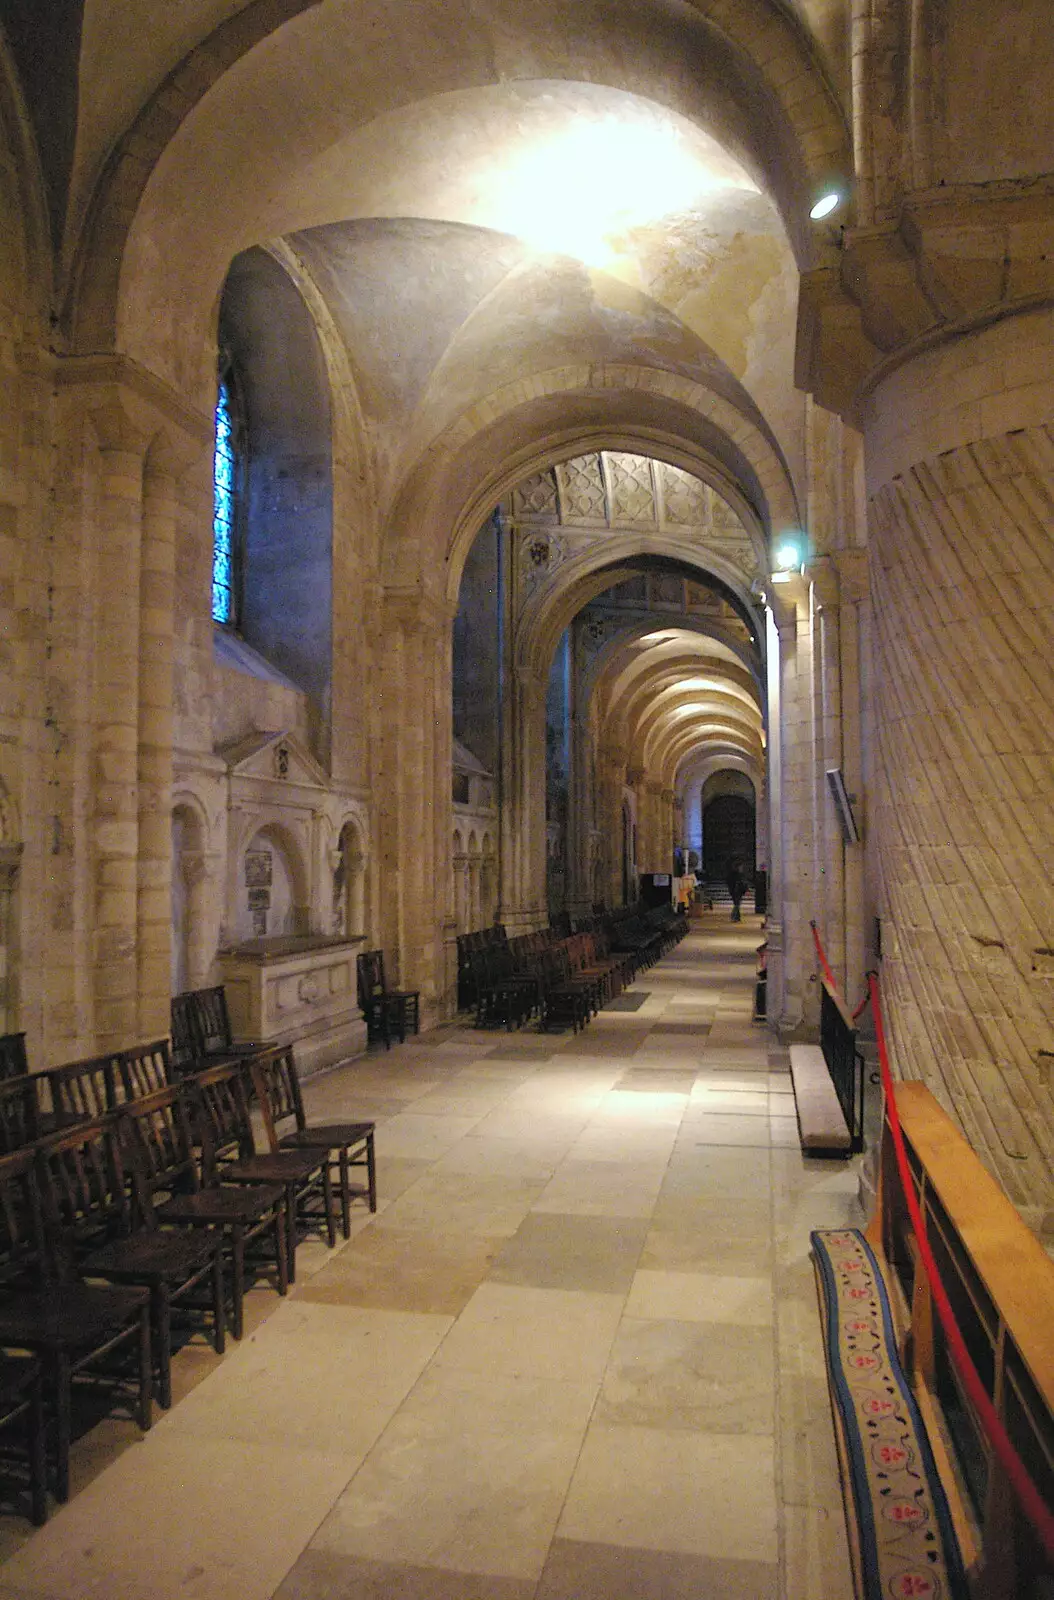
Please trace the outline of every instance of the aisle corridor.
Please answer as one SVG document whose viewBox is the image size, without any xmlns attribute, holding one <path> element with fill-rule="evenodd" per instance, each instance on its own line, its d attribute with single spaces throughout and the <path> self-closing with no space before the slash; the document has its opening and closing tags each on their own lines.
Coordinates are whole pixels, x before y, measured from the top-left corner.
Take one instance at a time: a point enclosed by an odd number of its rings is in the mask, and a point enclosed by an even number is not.
<svg viewBox="0 0 1054 1600">
<path fill-rule="evenodd" d="M 349 1065 L 309 1086 L 308 1117 L 363 1113 L 377 1118 L 381 1207 L 336 1254 L 313 1242 L 298 1253 L 299 1282 L 285 1303 L 265 1288 L 251 1294 L 252 1333 L 219 1360 L 203 1348 L 184 1349 L 174 1364 L 181 1399 L 143 1440 L 124 1422 L 105 1423 L 77 1447 L 75 1498 L 36 1534 L 8 1521 L 0 1600 L 602 1600 L 807 1600 L 851 1594 L 808 1243 L 809 1228 L 858 1221 L 855 1166 L 802 1161 L 784 1050 L 750 1017 L 757 918 L 734 928 L 716 912 L 581 1036 L 501 1035 L 452 1026 Z"/>
</svg>

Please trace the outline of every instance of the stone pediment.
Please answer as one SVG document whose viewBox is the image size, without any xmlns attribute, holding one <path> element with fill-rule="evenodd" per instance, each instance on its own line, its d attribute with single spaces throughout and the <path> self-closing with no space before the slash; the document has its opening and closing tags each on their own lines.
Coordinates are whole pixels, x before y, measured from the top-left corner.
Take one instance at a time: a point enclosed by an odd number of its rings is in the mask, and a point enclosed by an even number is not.
<svg viewBox="0 0 1054 1600">
<path fill-rule="evenodd" d="M 226 764 L 231 777 L 247 778 L 270 782 L 283 782 L 295 787 L 329 788 L 327 775 L 297 737 L 286 731 L 274 732 L 258 732 L 218 747 L 216 752 Z"/>
</svg>

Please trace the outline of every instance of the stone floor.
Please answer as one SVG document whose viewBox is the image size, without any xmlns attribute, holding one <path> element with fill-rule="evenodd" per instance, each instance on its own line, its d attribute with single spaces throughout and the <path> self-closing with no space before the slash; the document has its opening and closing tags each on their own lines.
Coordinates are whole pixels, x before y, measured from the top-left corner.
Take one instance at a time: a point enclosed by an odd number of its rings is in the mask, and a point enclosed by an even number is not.
<svg viewBox="0 0 1054 1600">
<path fill-rule="evenodd" d="M 634 987 L 644 1003 L 605 1012 L 579 1037 L 447 1029 L 353 1063 L 308 1086 L 309 1117 L 365 1113 L 377 1119 L 381 1207 L 337 1253 L 311 1243 L 298 1252 L 298 1285 L 285 1302 L 263 1287 L 250 1294 L 250 1332 L 222 1358 L 190 1346 L 176 1358 L 179 1401 L 143 1439 L 125 1422 L 104 1423 L 75 1447 L 75 1497 L 37 1533 L 12 1520 L 0 1525 L 0 1600 L 598 1600 L 844 1600 L 852 1594 L 808 1245 L 810 1227 L 858 1222 L 856 1166 L 803 1160 L 798 1145 L 785 1049 L 750 1019 L 757 918 L 734 928 L 715 914 Z"/>
</svg>

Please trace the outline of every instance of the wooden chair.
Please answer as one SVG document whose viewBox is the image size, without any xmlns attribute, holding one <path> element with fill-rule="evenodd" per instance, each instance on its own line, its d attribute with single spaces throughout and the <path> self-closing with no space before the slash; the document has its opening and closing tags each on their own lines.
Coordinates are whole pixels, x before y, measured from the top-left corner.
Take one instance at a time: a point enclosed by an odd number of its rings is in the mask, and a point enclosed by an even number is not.
<svg viewBox="0 0 1054 1600">
<path fill-rule="evenodd" d="M 56 1067 L 38 1075 L 47 1084 L 50 1100 L 50 1121 L 53 1126 L 67 1126 L 82 1122 L 96 1121 L 115 1111 L 123 1098 L 116 1065 L 117 1056 L 115 1052 Z"/>
<path fill-rule="evenodd" d="M 254 1042 L 236 1040 L 232 1034 L 224 986 L 216 986 L 187 992 L 173 998 L 171 1006 L 172 1032 L 172 1064 L 181 1073 L 189 1072 L 200 1066 L 243 1060 L 260 1049 L 269 1047 L 269 1041 Z"/>
<path fill-rule="evenodd" d="M 246 1271 L 259 1260 L 274 1266 L 279 1294 L 286 1295 L 288 1284 L 285 1190 L 278 1183 L 247 1188 L 203 1186 L 188 1113 L 188 1093 L 176 1084 L 128 1104 L 121 1115 L 127 1146 L 135 1144 L 131 1160 L 136 1204 L 151 1211 L 155 1224 L 206 1231 L 221 1236 L 230 1262 L 231 1304 L 231 1330 L 236 1338 L 242 1337 Z"/>
<path fill-rule="evenodd" d="M 286 1203 L 288 1281 L 295 1282 L 295 1256 L 299 1225 L 314 1231 L 321 1224 L 331 1248 L 336 1244 L 335 1207 L 327 1152 L 318 1148 L 289 1149 L 263 1154 L 257 1153 L 248 1100 L 248 1075 L 240 1064 L 224 1064 L 194 1075 L 193 1087 L 202 1147 L 202 1171 L 205 1184 L 249 1186 L 281 1184 Z"/>
<path fill-rule="evenodd" d="M 128 1101 L 143 1097 L 169 1085 L 171 1078 L 170 1052 L 168 1039 L 160 1039 L 147 1044 L 121 1051 L 115 1059 L 117 1077 L 116 1088 L 119 1101 Z"/>
<path fill-rule="evenodd" d="M 193 991 L 171 997 L 171 1032 L 170 1061 L 173 1072 L 177 1075 L 192 1071 L 197 1060 L 197 1038 L 193 1024 L 194 998 Z"/>
<path fill-rule="evenodd" d="M 141 1430 L 151 1427 L 152 1377 L 149 1296 L 145 1288 L 87 1285 L 77 1271 L 58 1221 L 59 1208 L 47 1165 L 41 1161 L 39 1151 L 31 1148 L 0 1159 L 0 1346 L 28 1351 L 42 1360 L 45 1403 L 54 1435 L 54 1491 L 60 1502 L 68 1499 L 73 1390 L 84 1386 L 108 1394 L 111 1403 L 130 1397 Z M 115 1368 L 114 1357 L 131 1360 L 132 1376 Z"/>
<path fill-rule="evenodd" d="M 27 1075 L 29 1070 L 25 1047 L 25 1036 L 22 1031 L 0 1035 L 0 1080 Z"/>
<path fill-rule="evenodd" d="M 387 1048 L 393 1034 L 398 1034 L 400 1042 L 404 1042 L 408 1032 L 416 1034 L 419 1030 L 419 991 L 389 990 L 385 977 L 383 951 L 376 950 L 361 953 L 357 958 L 358 999 L 366 1019 L 369 1039 L 383 1038 Z"/>
<path fill-rule="evenodd" d="M 80 1272 L 118 1284 L 141 1285 L 149 1291 L 159 1401 L 166 1410 L 171 1406 L 172 1319 L 174 1306 L 182 1314 L 193 1310 L 200 1286 L 208 1285 L 214 1349 L 223 1352 L 225 1323 L 221 1239 L 213 1234 L 160 1230 L 147 1185 L 139 1180 L 134 1214 L 126 1183 L 120 1123 L 93 1123 L 63 1131 L 41 1145 L 41 1157 L 51 1173 L 62 1228 L 73 1245 Z M 130 1142 L 132 1160 L 139 1169 L 138 1141 Z"/>
<path fill-rule="evenodd" d="M 35 1355 L 0 1352 L 0 1456 L 8 1470 L 8 1475 L 21 1486 L 21 1478 L 25 1478 L 29 1501 L 29 1515 L 34 1524 L 41 1526 L 47 1519 L 46 1425 L 43 1400 L 43 1365 Z"/>
<path fill-rule="evenodd" d="M 31 1074 L 0 1082 L 0 1154 L 8 1154 L 32 1144 L 41 1137 L 43 1130 L 40 1102 L 40 1075 Z"/>
<path fill-rule="evenodd" d="M 267 1137 L 271 1150 L 326 1150 L 333 1179 L 335 1173 L 340 1195 L 343 1237 L 350 1238 L 350 1206 L 352 1198 L 366 1198 L 370 1212 L 377 1210 L 377 1200 L 373 1121 L 361 1121 L 309 1124 L 306 1120 L 292 1044 L 262 1053 L 252 1059 L 250 1067 Z M 366 1186 L 351 1187 L 350 1172 L 351 1167 L 365 1168 Z"/>
</svg>

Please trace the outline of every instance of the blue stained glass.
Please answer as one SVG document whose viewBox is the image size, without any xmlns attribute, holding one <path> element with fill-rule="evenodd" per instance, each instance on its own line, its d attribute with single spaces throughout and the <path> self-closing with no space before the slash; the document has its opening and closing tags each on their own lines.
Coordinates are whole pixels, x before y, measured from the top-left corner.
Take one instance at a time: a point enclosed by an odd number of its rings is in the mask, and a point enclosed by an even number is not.
<svg viewBox="0 0 1054 1600">
<path fill-rule="evenodd" d="M 214 459 L 214 532 L 212 582 L 212 615 L 214 620 L 228 624 L 234 621 L 233 565 L 233 541 L 235 520 L 236 464 L 234 445 L 234 425 L 229 384 L 224 380 L 220 381 L 215 417 L 216 441 Z"/>
</svg>

